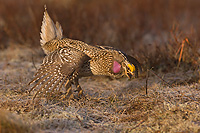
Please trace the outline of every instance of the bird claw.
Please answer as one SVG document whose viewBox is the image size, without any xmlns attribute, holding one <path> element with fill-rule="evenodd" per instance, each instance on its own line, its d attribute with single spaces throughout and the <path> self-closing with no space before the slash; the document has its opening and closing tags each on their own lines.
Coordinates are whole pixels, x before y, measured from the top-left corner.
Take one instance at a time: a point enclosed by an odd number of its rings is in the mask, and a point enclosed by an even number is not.
<svg viewBox="0 0 200 133">
<path fill-rule="evenodd" d="M 82 89 L 78 91 L 78 97 L 85 97 L 84 93 L 83 95 L 83 90 Z"/>
</svg>

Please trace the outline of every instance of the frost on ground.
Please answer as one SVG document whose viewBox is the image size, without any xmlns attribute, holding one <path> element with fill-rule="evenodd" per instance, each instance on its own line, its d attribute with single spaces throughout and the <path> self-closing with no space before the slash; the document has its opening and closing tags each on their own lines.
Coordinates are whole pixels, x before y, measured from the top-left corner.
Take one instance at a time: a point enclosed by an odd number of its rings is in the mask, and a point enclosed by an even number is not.
<svg viewBox="0 0 200 133">
<path fill-rule="evenodd" d="M 28 53 L 26 48 L 19 51 L 16 49 L 11 52 L 7 51 L 1 51 L 0 56 L 0 109 L 2 109 L 0 112 L 0 131 L 7 131 L 12 129 L 12 132 L 17 131 L 32 132 L 36 131 L 53 132 L 100 132 L 104 131 L 111 132 L 185 132 L 200 132 L 200 85 L 198 82 L 199 76 L 197 71 L 178 71 L 171 73 L 158 73 L 159 76 L 172 85 L 173 86 L 169 86 L 153 74 L 148 77 L 148 95 L 145 94 L 146 78 L 144 73 L 140 78 L 129 81 L 125 78 L 114 80 L 104 77 L 93 77 L 81 78 L 80 83 L 86 96 L 86 97 L 79 100 L 58 100 L 48 101 L 44 98 L 36 98 L 34 101 L 32 100 L 33 94 L 26 93 L 29 87 L 27 84 L 33 77 L 36 70 L 33 64 L 38 67 L 42 60 L 41 56 L 36 58 L 35 56 L 42 55 L 38 49 L 36 55 L 31 49 Z"/>
</svg>

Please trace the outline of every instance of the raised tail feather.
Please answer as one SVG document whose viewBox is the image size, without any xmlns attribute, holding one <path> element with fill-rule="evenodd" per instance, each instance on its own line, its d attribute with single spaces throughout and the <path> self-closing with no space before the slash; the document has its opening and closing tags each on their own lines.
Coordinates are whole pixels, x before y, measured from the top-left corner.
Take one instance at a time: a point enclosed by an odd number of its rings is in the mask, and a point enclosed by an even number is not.
<svg viewBox="0 0 200 133">
<path fill-rule="evenodd" d="M 63 31 L 61 25 L 57 22 L 56 21 L 56 26 L 50 17 L 47 11 L 46 7 L 45 5 L 45 9 L 42 23 L 40 37 L 41 35 L 40 43 L 45 53 L 48 54 L 48 50 L 46 50 L 43 46 L 48 42 L 54 39 L 62 39 L 63 35 Z"/>
</svg>

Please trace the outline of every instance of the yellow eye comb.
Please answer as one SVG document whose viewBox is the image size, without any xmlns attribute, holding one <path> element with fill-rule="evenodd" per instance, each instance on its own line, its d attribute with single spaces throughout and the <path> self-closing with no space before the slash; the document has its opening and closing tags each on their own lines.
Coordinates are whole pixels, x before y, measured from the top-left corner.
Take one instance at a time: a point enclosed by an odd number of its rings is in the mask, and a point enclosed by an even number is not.
<svg viewBox="0 0 200 133">
<path fill-rule="evenodd" d="M 128 64 L 128 66 L 131 71 L 131 72 L 135 71 L 135 66 L 132 64 Z"/>
</svg>

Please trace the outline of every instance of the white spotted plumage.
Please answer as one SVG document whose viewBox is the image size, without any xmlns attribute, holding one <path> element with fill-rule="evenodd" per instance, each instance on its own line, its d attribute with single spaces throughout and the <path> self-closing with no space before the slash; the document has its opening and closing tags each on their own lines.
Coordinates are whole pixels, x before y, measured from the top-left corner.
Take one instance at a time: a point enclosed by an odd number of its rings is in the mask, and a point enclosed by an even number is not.
<svg viewBox="0 0 200 133">
<path fill-rule="evenodd" d="M 122 52 L 111 47 L 101 46 L 92 46 L 85 43 L 81 41 L 69 39 L 70 38 L 63 38 L 62 29 L 59 23 L 54 24 L 54 23 L 45 9 L 44 16 L 41 28 L 41 40 L 40 40 L 42 48 L 46 55 L 44 59 L 42 64 L 36 73 L 34 79 L 28 84 L 33 85 L 29 91 L 37 90 L 36 91 L 34 98 L 39 94 L 46 94 L 50 95 L 61 90 L 62 86 L 65 85 L 67 91 L 73 83 L 77 88 L 79 96 L 82 94 L 82 90 L 77 80 L 82 77 L 96 75 L 101 75 L 110 76 L 115 78 L 119 78 L 125 75 L 128 76 L 127 73 L 128 69 L 127 64 L 131 62 L 129 62 L 127 57 L 132 60 L 131 64 L 134 64 L 136 69 L 137 70 L 141 68 L 137 60 L 132 57 L 126 55 L 122 53 Z M 119 73 L 114 73 L 112 70 L 114 61 L 118 62 L 122 67 Z M 136 70 L 136 75 L 138 72 Z"/>
</svg>

